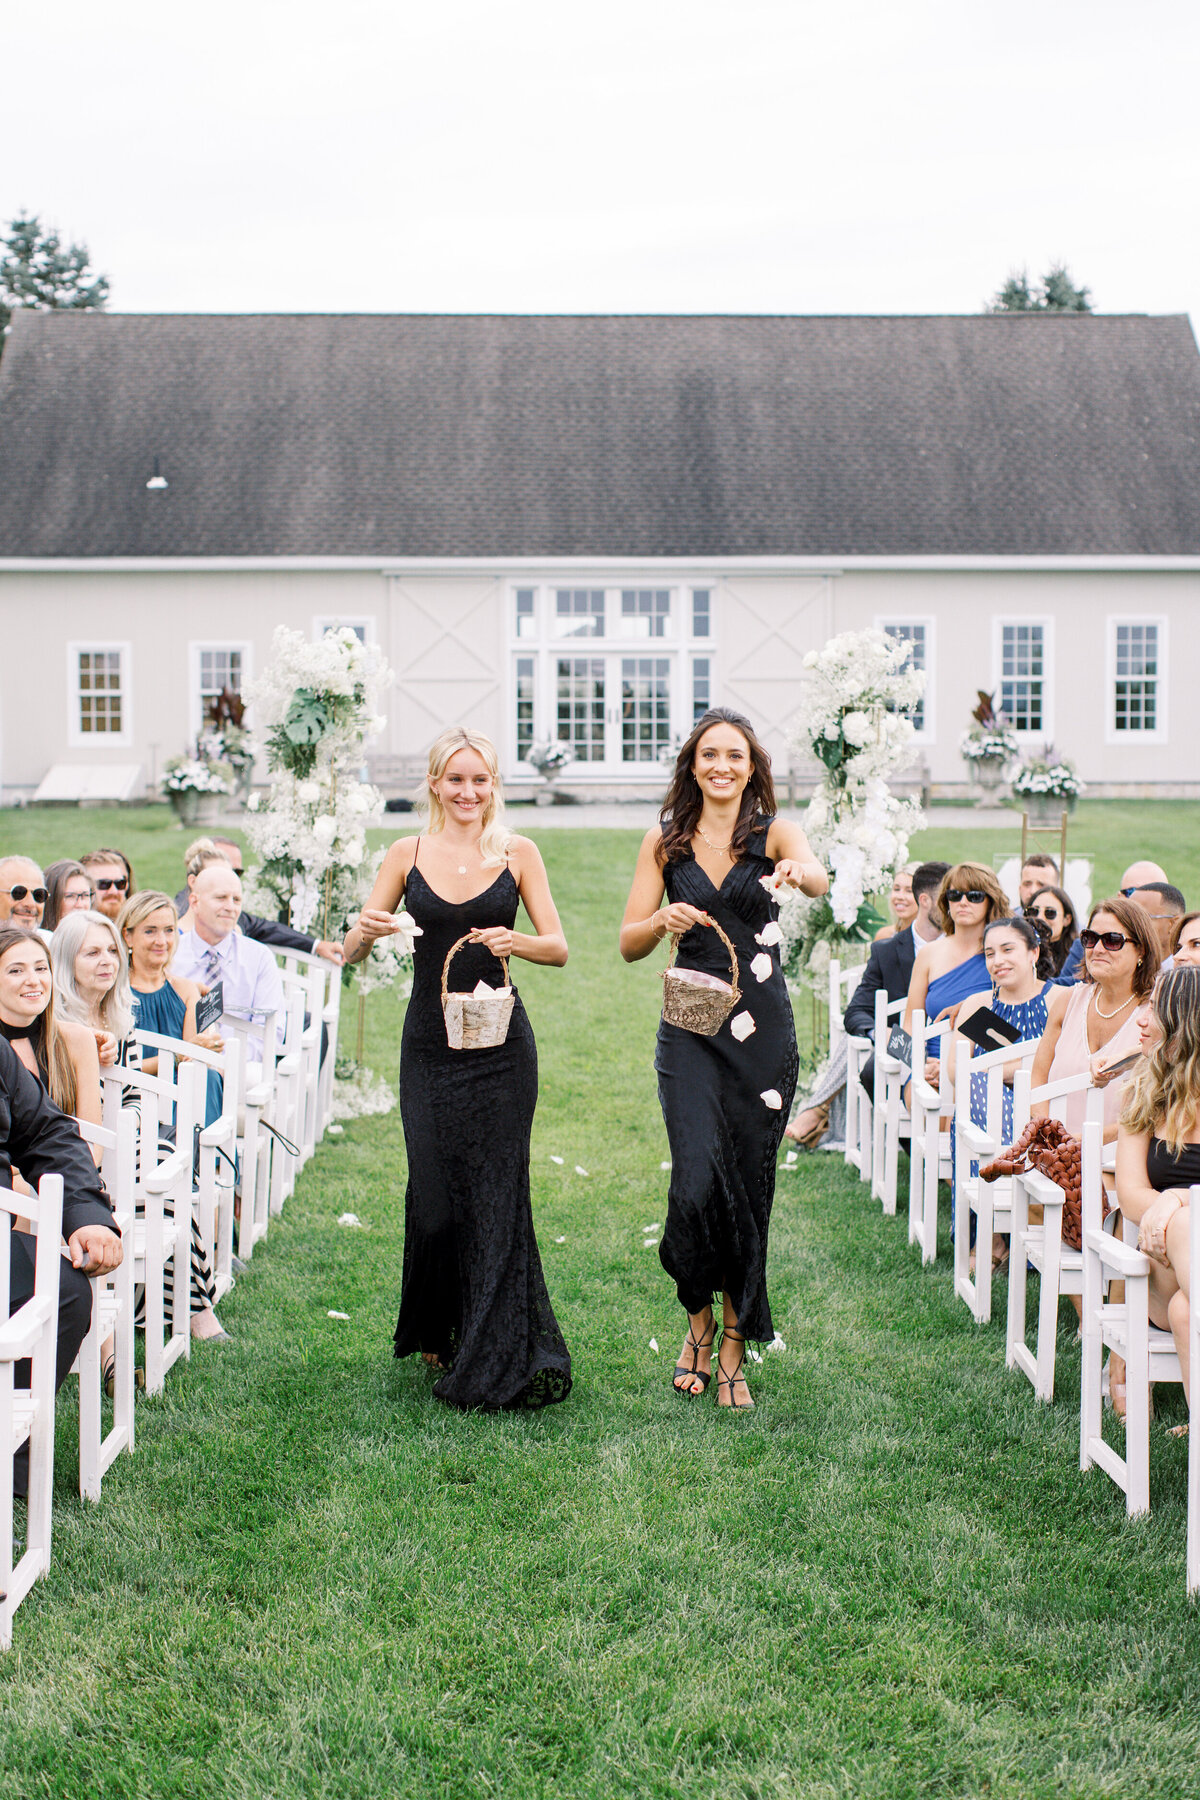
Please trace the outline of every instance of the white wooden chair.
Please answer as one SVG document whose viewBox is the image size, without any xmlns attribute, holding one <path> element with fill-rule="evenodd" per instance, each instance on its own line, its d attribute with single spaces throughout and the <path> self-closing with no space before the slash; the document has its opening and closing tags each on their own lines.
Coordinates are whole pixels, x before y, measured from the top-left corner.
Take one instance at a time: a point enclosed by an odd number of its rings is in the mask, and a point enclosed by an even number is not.
<svg viewBox="0 0 1200 1800">
<path fill-rule="evenodd" d="M 1083 1186 L 1083 1349 L 1081 1387 L 1080 1467 L 1085 1471 L 1096 1463 L 1125 1494 L 1127 1514 L 1134 1517 L 1149 1511 L 1149 1387 L 1151 1382 L 1181 1382 L 1182 1374 L 1172 1335 L 1149 1324 L 1150 1260 L 1120 1235 L 1102 1230 L 1099 1191 Z M 1125 1456 L 1104 1440 L 1102 1433 L 1102 1359 L 1105 1346 L 1126 1364 Z M 1099 1165 L 1101 1128 L 1092 1121 L 1084 1127 L 1084 1152 Z M 1124 1301 L 1114 1303 L 1105 1296 L 1109 1280 L 1124 1280 Z M 1126 1221 L 1124 1227 L 1136 1240 L 1136 1228 Z"/>
<path fill-rule="evenodd" d="M 319 1041 L 319 1024 L 311 1019 L 307 1029 L 304 1022 L 309 989 L 305 981 L 285 972 L 283 979 L 285 1002 L 284 1037 L 275 1071 L 275 1100 L 267 1121 L 270 1128 L 270 1211 L 277 1216 L 294 1190 L 296 1177 L 303 1160 L 302 1139 L 305 1105 L 304 1089 L 308 1050 L 306 1039 Z"/>
<path fill-rule="evenodd" d="M 846 966 L 837 958 L 831 958 L 828 971 L 829 1049 L 831 1056 L 836 1052 L 845 1033 L 844 1022 L 844 1013 L 861 979 L 864 966 L 861 962 Z"/>
<path fill-rule="evenodd" d="M 888 1003 L 885 989 L 879 988 L 875 996 L 875 1044 L 868 1038 L 847 1034 L 846 1135 L 845 1162 L 857 1169 L 861 1183 L 871 1183 L 873 1174 L 874 1125 L 876 1110 L 861 1084 L 862 1069 L 878 1045 L 885 1048 L 891 1025 L 899 1019 L 906 1003 L 904 998 Z"/>
<path fill-rule="evenodd" d="M 881 1016 L 886 1019 L 886 993 L 881 989 L 876 997 L 875 1098 L 873 1109 L 871 1176 L 872 1196 L 881 1200 L 884 1215 L 895 1216 L 897 1205 L 899 1139 L 910 1130 L 910 1114 L 901 1092 L 909 1079 L 909 1072 L 888 1050 L 889 1031 L 887 1025 L 880 1031 Z"/>
<path fill-rule="evenodd" d="M 134 1416 L 136 1347 L 134 1320 L 135 1175 L 137 1154 L 137 1123 L 130 1109 L 124 1108 L 112 1131 L 76 1120 L 83 1142 L 103 1149 L 101 1171 L 123 1245 L 123 1258 L 117 1269 L 91 1279 L 93 1300 L 91 1324 L 72 1369 L 79 1381 L 79 1485 L 82 1498 L 95 1502 L 100 1500 L 103 1476 L 122 1450 L 132 1454 L 135 1438 Z M 102 1345 L 110 1335 L 113 1339 L 114 1373 L 113 1419 L 108 1433 L 103 1432 L 103 1390 Z"/>
<path fill-rule="evenodd" d="M 61 1268 L 63 1181 L 59 1175 L 42 1176 L 36 1195 L 16 1194 L 0 1186 L 0 1213 L 5 1239 L 15 1217 L 26 1217 L 36 1233 L 34 1294 L 9 1318 L 10 1272 L 7 1241 L 0 1256 L 0 1650 L 11 1646 L 13 1616 L 35 1581 L 48 1573 L 51 1550 L 56 1358 Z M 27 1442 L 29 1447 L 29 1483 L 24 1551 L 14 1562 L 13 1456 Z M 27 1358 L 31 1361 L 30 1386 L 15 1386 L 15 1363 Z"/>
<path fill-rule="evenodd" d="M 261 1021 L 251 1022 L 224 1014 L 220 1025 L 228 1046 L 233 1037 L 240 1039 L 242 1054 L 243 1105 L 238 1122 L 238 1150 L 240 1206 L 237 1252 L 244 1262 L 251 1259 L 255 1245 L 266 1236 L 269 1228 L 271 1185 L 271 1133 L 267 1128 L 273 1119 L 279 1051 L 278 1038 L 278 1013 L 272 1012 Z"/>
<path fill-rule="evenodd" d="M 998 1157 L 1006 1144 L 1002 1127 L 1005 1067 L 1019 1060 L 1018 1073 L 1029 1068 L 1038 1049 L 1038 1040 L 1015 1043 L 972 1059 L 970 1040 L 960 1039 L 956 1052 L 955 1099 L 955 1202 L 954 1282 L 956 1295 L 964 1301 L 978 1325 L 990 1322 L 992 1303 L 992 1235 L 1012 1232 L 1012 1180 L 1006 1176 L 991 1184 L 980 1180 L 977 1167 Z M 971 1121 L 971 1078 L 982 1075 L 985 1081 L 985 1124 L 981 1127 Z M 970 1214 L 976 1217 L 976 1266 L 973 1276 L 970 1269 Z"/>
<path fill-rule="evenodd" d="M 1083 1296 L 1083 1252 L 1062 1243 L 1063 1190 L 1044 1175 L 1032 1169 L 1012 1178 L 1011 1235 L 1006 1342 L 1006 1366 L 1019 1369 L 1031 1382 L 1038 1400 L 1053 1401 L 1056 1360 L 1058 1302 L 1060 1295 Z M 1087 1120 L 1102 1126 L 1104 1097 L 1087 1072 L 1033 1089 L 1030 1069 L 1020 1069 L 1014 1079 L 1014 1143 L 1027 1125 L 1034 1103 L 1047 1102 L 1050 1117 L 1063 1118 L 1068 1094 L 1087 1093 Z M 1031 1350 L 1027 1342 L 1027 1277 L 1030 1264 L 1039 1276 L 1036 1347 Z M 1102 1168 L 1092 1162 L 1089 1154 L 1082 1164 L 1083 1186 L 1103 1181 Z M 1030 1223 L 1030 1203 L 1042 1207 L 1042 1223 Z"/>
<path fill-rule="evenodd" d="M 954 1094 L 948 1061 L 953 1032 L 949 1021 L 927 1021 L 923 1010 L 915 1010 L 912 1019 L 913 1073 L 910 1094 L 910 1145 L 908 1242 L 920 1246 L 923 1265 L 936 1261 L 938 1224 L 938 1180 L 949 1179 L 952 1171 L 948 1125 L 954 1109 Z M 924 1067 L 930 1057 L 939 1060 L 939 1073 L 936 1087 L 925 1080 Z"/>
<path fill-rule="evenodd" d="M 289 951 L 282 954 L 284 975 L 303 981 L 305 988 L 304 1012 L 308 1022 L 304 1027 L 301 1048 L 303 1067 L 303 1110 L 296 1140 L 301 1152 L 301 1168 L 309 1160 L 323 1132 L 321 1113 L 321 1038 L 328 1001 L 328 982 L 330 973 L 340 980 L 340 969 L 314 954 Z"/>
<path fill-rule="evenodd" d="M 1200 1394 L 1200 1284 L 1195 1273 L 1200 1269 L 1200 1185 L 1190 1189 L 1189 1210 L 1191 1280 L 1189 1330 L 1189 1382 L 1191 1425 L 1194 1429 L 1189 1429 L 1187 1490 L 1188 1496 L 1186 1568 L 1188 1595 L 1194 1595 L 1200 1588 L 1200 1402 L 1197 1398 Z"/>
</svg>

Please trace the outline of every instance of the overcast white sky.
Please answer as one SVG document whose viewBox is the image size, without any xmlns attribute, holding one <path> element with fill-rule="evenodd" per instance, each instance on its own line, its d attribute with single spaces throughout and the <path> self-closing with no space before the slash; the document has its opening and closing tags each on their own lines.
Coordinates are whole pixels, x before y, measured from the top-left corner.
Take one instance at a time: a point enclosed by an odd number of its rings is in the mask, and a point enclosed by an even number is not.
<svg viewBox="0 0 1200 1800">
<path fill-rule="evenodd" d="M 1011 268 L 1064 258 L 1103 311 L 1189 312 L 1200 319 L 1198 0 L 1095 0 L 986 7 L 968 0 L 454 0 L 332 0 L 319 8 L 277 0 L 206 0 L 202 6 L 61 0 L 9 11 L 0 29 L 5 122 L 0 171 L 0 220 L 28 207 L 88 244 L 120 310 L 967 312 L 979 309 Z"/>
</svg>

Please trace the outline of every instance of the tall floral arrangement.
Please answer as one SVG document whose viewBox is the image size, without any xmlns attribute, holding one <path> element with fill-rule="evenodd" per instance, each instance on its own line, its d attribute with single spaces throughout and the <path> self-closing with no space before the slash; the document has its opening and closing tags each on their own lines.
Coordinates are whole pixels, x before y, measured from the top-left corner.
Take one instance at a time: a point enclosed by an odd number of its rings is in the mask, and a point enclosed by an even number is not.
<svg viewBox="0 0 1200 1800">
<path fill-rule="evenodd" d="M 265 742 L 270 778 L 268 792 L 250 797 L 246 830 L 260 858 L 254 885 L 298 930 L 312 930 L 321 938 L 339 937 L 362 905 L 373 875 L 365 832 L 382 818 L 382 795 L 361 779 L 366 743 L 386 725 L 376 708 L 392 676 L 377 646 L 364 644 L 351 629 L 330 630 L 316 643 L 281 625 L 274 635 L 271 663 L 249 692 Z"/>
<path fill-rule="evenodd" d="M 830 894 L 815 899 L 793 893 L 783 902 L 780 921 L 785 937 L 784 963 L 789 977 L 820 985 L 834 952 L 868 941 L 882 921 L 869 898 L 887 884 L 907 856 L 909 837 L 923 822 L 919 802 L 897 798 L 887 784 L 911 762 L 914 728 L 910 714 L 924 692 L 926 673 L 912 666 L 910 646 L 875 629 L 835 636 L 820 650 L 806 654 L 800 715 L 803 722 L 794 743 L 812 752 L 824 769 L 807 811 L 806 832 L 816 855 L 832 869 Z"/>
</svg>

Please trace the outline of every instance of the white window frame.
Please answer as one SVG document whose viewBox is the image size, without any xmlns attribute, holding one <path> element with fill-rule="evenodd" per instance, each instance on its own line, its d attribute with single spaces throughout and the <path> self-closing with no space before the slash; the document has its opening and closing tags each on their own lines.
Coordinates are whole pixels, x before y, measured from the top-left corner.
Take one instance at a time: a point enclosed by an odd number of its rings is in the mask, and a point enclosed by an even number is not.
<svg viewBox="0 0 1200 1800">
<path fill-rule="evenodd" d="M 921 625 L 925 630 L 926 685 L 923 697 L 924 724 L 914 735 L 912 742 L 922 745 L 936 744 L 936 620 L 934 616 L 908 613 L 876 616 L 875 627 L 886 634 L 888 627 Z"/>
<path fill-rule="evenodd" d="M 338 614 L 328 615 L 314 615 L 312 622 L 312 641 L 319 642 L 328 629 L 347 627 L 356 630 L 363 627 L 365 644 L 372 644 L 376 643 L 376 615 Z"/>
<path fill-rule="evenodd" d="M 236 651 L 241 653 L 243 665 L 243 698 L 245 689 L 253 677 L 253 645 L 251 641 L 229 639 L 188 641 L 190 741 L 194 741 L 199 735 L 204 725 L 200 694 L 201 676 L 201 657 L 204 652 L 221 651 Z"/>
<path fill-rule="evenodd" d="M 1042 685 L 1043 721 L 1041 726 L 1033 730 L 1012 728 L 1022 743 L 1031 745 L 1043 741 L 1053 743 L 1055 736 L 1055 673 L 1056 667 L 1054 619 L 1051 615 L 1021 615 L 1005 614 L 993 616 L 992 689 L 997 709 L 1002 711 L 1003 659 L 1003 629 L 1007 626 L 1041 626 L 1043 634 L 1043 666 Z"/>
<path fill-rule="evenodd" d="M 1106 643 L 1105 745 L 1133 748 L 1140 746 L 1165 745 L 1168 741 L 1167 691 L 1168 643 L 1168 616 L 1148 614 L 1112 614 L 1107 619 Z M 1156 717 L 1158 722 L 1153 731 L 1118 731 L 1116 727 L 1117 628 L 1123 625 L 1152 625 L 1157 628 L 1158 638 L 1156 689 Z"/>
<path fill-rule="evenodd" d="M 68 719 L 67 744 L 70 749 L 132 749 L 134 742 L 132 675 L 132 645 L 130 641 L 71 640 L 67 645 L 67 669 Z M 120 695 L 122 703 L 122 730 L 116 733 L 84 732 L 81 727 L 79 672 L 80 654 L 113 653 L 120 655 Z"/>
</svg>

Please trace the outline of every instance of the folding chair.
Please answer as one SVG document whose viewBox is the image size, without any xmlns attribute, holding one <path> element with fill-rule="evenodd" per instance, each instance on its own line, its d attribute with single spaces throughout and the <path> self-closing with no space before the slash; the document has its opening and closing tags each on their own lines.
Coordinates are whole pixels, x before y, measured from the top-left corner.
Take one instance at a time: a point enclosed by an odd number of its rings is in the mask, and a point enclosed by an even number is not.
<svg viewBox="0 0 1200 1800">
<path fill-rule="evenodd" d="M 1005 1145 L 1003 1126 L 1004 1068 L 1018 1059 L 1020 1071 L 1031 1066 L 1039 1040 L 1015 1043 L 972 1059 L 970 1041 L 961 1038 L 956 1050 L 955 1103 L 955 1204 L 954 1281 L 956 1295 L 964 1301 L 978 1325 L 990 1322 L 992 1302 L 992 1235 L 1012 1232 L 1012 1179 L 1004 1177 L 991 1184 L 980 1180 L 979 1165 L 998 1157 Z M 980 1076 L 985 1079 L 985 1125 L 977 1126 L 971 1120 L 971 1080 Z M 976 1267 L 973 1277 L 970 1270 L 970 1216 L 976 1215 Z"/>
<path fill-rule="evenodd" d="M 913 1068 L 910 1096 L 911 1135 L 910 1142 L 908 1243 L 920 1245 L 923 1265 L 936 1260 L 938 1223 L 938 1181 L 951 1175 L 950 1135 L 942 1126 L 953 1115 L 954 1099 L 948 1063 L 953 1036 L 949 1021 L 927 1021 L 922 1010 L 914 1011 L 912 1026 Z M 930 1084 L 923 1073 L 927 1059 L 936 1058 L 940 1064 L 937 1086 Z"/>
<path fill-rule="evenodd" d="M 898 1019 L 906 1003 L 904 997 L 890 1004 L 882 987 L 875 994 L 875 1045 L 869 1038 L 847 1035 L 846 1136 L 845 1162 L 858 1169 L 860 1182 L 870 1183 L 872 1179 L 875 1106 L 861 1086 L 862 1070 L 877 1045 L 886 1045 L 890 1023 Z"/>
<path fill-rule="evenodd" d="M 237 1252 L 242 1259 L 249 1262 L 256 1244 L 267 1235 L 271 1211 L 272 1136 L 278 1060 L 278 1013 L 270 1012 L 261 1022 L 247 1021 L 225 1014 L 220 1025 L 228 1046 L 232 1037 L 240 1039 L 242 1051 L 243 1104 L 238 1123 L 239 1190 L 241 1199 Z"/>
<path fill-rule="evenodd" d="M 11 1293 L 8 1245 L 0 1257 L 0 1650 L 11 1646 L 13 1616 L 35 1581 L 48 1573 L 51 1551 L 55 1386 L 61 1263 L 63 1181 L 59 1175 L 42 1176 L 37 1195 L 17 1195 L 0 1186 L 0 1213 L 9 1227 L 16 1216 L 28 1218 L 36 1234 L 34 1294 L 9 1318 Z M 14 1563 L 13 1455 L 27 1442 L 29 1447 L 29 1487 L 24 1551 Z M 31 1363 L 30 1386 L 18 1388 L 15 1383 L 15 1363 L 28 1358 Z"/>
<path fill-rule="evenodd" d="M 178 1067 L 181 1060 L 220 1075 L 222 1084 L 222 1111 L 212 1125 L 202 1125 L 203 1111 L 192 1127 L 194 1202 L 196 1218 L 209 1253 L 214 1279 L 216 1303 L 233 1287 L 233 1254 L 234 1196 L 238 1163 L 238 1128 L 244 1082 L 243 1073 L 244 1046 L 238 1035 L 230 1034 L 221 1053 L 205 1049 L 195 1044 L 149 1032 L 138 1032 L 137 1040 L 144 1049 L 156 1051 L 160 1069 Z"/>
<path fill-rule="evenodd" d="M 321 1038 L 327 1001 L 327 972 L 341 976 L 336 966 L 317 956 L 295 951 L 281 953 L 286 983 L 288 976 L 303 983 L 305 990 L 304 1013 L 306 1018 L 301 1043 L 303 1108 L 297 1127 L 296 1141 L 301 1150 L 300 1167 L 304 1165 L 312 1155 L 322 1130 L 320 1115 Z"/>
<path fill-rule="evenodd" d="M 880 1199 L 885 1215 L 895 1216 L 897 1202 L 899 1140 L 910 1125 L 910 1114 L 901 1092 L 909 1079 L 909 1072 L 888 1050 L 887 1011 L 886 992 L 881 989 L 876 994 L 875 1092 L 873 1115 L 871 1169 L 871 1189 L 873 1197 Z"/>
<path fill-rule="evenodd" d="M 135 1350 L 134 1305 L 135 1176 L 137 1153 L 137 1123 L 130 1109 L 124 1108 L 113 1131 L 76 1120 L 83 1141 L 103 1149 L 102 1175 L 125 1251 L 118 1269 L 91 1278 L 93 1299 L 91 1324 L 72 1369 L 79 1381 L 79 1482 L 81 1497 L 94 1502 L 100 1500 L 103 1475 L 122 1450 L 132 1453 L 134 1446 Z M 102 1345 L 110 1335 L 113 1339 L 114 1371 L 113 1419 L 108 1433 L 103 1432 L 103 1388 Z"/>
</svg>

